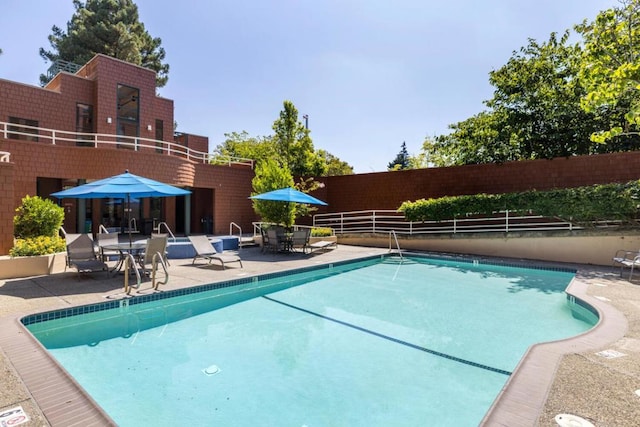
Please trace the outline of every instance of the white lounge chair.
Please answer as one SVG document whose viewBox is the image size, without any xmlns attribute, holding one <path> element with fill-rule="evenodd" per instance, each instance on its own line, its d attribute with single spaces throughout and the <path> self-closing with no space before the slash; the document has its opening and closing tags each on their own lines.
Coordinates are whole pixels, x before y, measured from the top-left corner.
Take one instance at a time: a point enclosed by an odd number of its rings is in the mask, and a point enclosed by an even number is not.
<svg viewBox="0 0 640 427">
<path fill-rule="evenodd" d="M 620 265 L 620 276 L 622 277 L 623 270 L 625 267 L 630 268 L 629 281 L 631 281 L 635 266 L 636 267 L 640 267 L 640 251 L 636 251 L 618 250 L 613 258 L 613 266 Z"/>
<path fill-rule="evenodd" d="M 329 248 L 329 247 L 333 246 L 337 248 L 337 242 L 333 241 L 330 241 L 322 240 L 309 244 L 308 246 L 310 253 L 318 249 L 323 251 Z"/>
<path fill-rule="evenodd" d="M 195 236 L 189 236 L 189 239 L 193 246 L 196 253 L 191 264 L 193 265 L 198 257 L 199 258 L 207 259 L 210 264 L 213 259 L 221 262 L 223 269 L 225 269 L 227 263 L 238 262 L 240 263 L 241 268 L 243 268 L 242 261 L 239 255 L 234 252 L 226 252 L 218 253 L 209 240 L 206 235 L 199 235 Z"/>
</svg>

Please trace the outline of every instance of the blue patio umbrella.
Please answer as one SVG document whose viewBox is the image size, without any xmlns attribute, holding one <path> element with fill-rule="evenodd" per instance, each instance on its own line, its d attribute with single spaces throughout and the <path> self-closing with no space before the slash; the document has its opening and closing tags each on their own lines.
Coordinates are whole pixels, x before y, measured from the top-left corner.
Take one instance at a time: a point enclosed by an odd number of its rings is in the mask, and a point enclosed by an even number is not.
<svg viewBox="0 0 640 427">
<path fill-rule="evenodd" d="M 307 194 L 292 188 L 284 188 L 252 196 L 249 198 L 259 200 L 277 201 L 309 204 L 322 205 L 327 205 L 327 203 Z"/>
<path fill-rule="evenodd" d="M 106 178 L 50 194 L 60 199 L 67 198 L 85 199 L 102 198 L 107 198 L 122 199 L 127 201 L 127 207 L 130 205 L 132 197 L 138 198 L 147 197 L 166 197 L 187 195 L 192 192 L 171 185 L 132 174 L 127 170 L 122 174 Z M 131 243 L 131 231 L 129 226 L 129 239 Z M 128 219 L 130 224 L 130 210 Z"/>
</svg>

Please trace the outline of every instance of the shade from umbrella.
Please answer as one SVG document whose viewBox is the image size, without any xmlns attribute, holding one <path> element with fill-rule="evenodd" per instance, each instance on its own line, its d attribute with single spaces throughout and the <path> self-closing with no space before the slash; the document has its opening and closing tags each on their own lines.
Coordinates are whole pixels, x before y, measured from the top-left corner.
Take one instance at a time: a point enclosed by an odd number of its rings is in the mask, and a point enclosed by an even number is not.
<svg viewBox="0 0 640 427">
<path fill-rule="evenodd" d="M 130 205 L 132 197 L 138 198 L 147 197 L 166 197 L 187 195 L 192 192 L 171 185 L 132 174 L 127 170 L 125 173 L 78 186 L 50 194 L 60 199 L 67 198 L 85 199 L 102 198 L 110 198 L 127 200 L 127 206 Z M 131 231 L 129 227 L 129 239 L 131 242 Z"/>
<path fill-rule="evenodd" d="M 249 197 L 252 199 L 274 201 L 291 202 L 308 204 L 323 205 L 327 205 L 327 203 L 307 194 L 292 188 L 284 188 L 256 195 Z"/>
</svg>

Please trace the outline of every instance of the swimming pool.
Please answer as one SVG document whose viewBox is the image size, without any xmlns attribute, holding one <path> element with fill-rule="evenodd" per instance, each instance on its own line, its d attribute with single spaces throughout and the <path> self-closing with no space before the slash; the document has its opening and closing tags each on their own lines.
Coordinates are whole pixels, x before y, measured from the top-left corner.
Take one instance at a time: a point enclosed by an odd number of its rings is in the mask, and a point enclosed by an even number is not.
<svg viewBox="0 0 640 427">
<path fill-rule="evenodd" d="M 439 425 L 477 425 L 527 348 L 534 343 L 576 335 L 590 328 L 597 320 L 589 310 L 567 302 L 564 291 L 573 273 L 476 264 L 468 262 L 415 258 L 401 264 L 385 258 L 331 266 L 294 274 L 266 276 L 145 297 L 26 317 L 23 322 L 119 425 L 174 424 L 188 419 L 195 424 L 205 421 L 221 425 L 285 425 L 399 425 L 424 425 L 424 420 L 437 420 Z"/>
</svg>

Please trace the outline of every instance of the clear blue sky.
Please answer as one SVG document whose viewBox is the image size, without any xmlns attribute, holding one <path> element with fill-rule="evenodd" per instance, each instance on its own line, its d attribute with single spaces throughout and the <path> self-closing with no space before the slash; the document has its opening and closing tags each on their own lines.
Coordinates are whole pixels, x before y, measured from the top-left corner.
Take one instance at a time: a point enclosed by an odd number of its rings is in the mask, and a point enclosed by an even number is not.
<svg viewBox="0 0 640 427">
<path fill-rule="evenodd" d="M 224 140 L 224 133 L 246 130 L 252 136 L 270 135 L 285 98 L 294 102 L 301 115 L 309 114 L 309 126 L 315 147 L 324 149 L 352 165 L 357 173 L 384 171 L 405 140 L 411 155 L 419 152 L 425 137 L 448 133 L 448 125 L 468 118 L 485 109 L 482 102 L 493 96 L 487 73 L 500 67 L 530 38 L 545 42 L 551 32 L 560 33 L 585 19 L 593 20 L 599 11 L 619 5 L 616 0 L 469 0 L 447 1 L 409 0 L 137 0 L 141 20 L 153 37 L 160 37 L 170 65 L 169 81 L 159 94 L 175 101 L 175 116 L 179 131 L 208 136 L 211 149 Z M 51 49 L 47 39 L 54 24 L 65 30 L 74 10 L 71 0 L 2 0 L 0 19 L 0 78 L 37 85 L 39 75 L 49 67 L 37 54 L 40 47 Z"/>
</svg>

